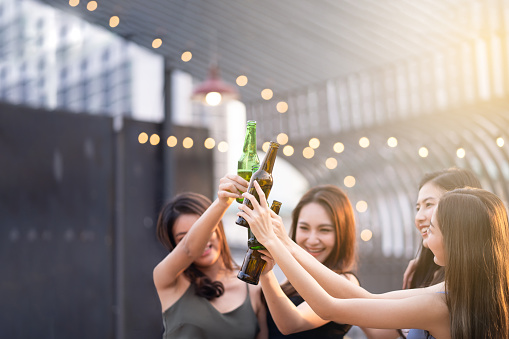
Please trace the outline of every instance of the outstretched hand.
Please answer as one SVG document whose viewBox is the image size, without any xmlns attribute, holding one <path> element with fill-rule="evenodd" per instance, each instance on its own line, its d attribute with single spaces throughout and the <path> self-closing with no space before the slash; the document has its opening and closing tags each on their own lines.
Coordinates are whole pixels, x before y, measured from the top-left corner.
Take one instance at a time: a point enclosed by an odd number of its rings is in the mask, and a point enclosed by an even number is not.
<svg viewBox="0 0 509 339">
<path fill-rule="evenodd" d="M 234 174 L 228 174 L 221 178 L 218 190 L 218 199 L 225 203 L 229 205 L 233 202 L 234 199 L 242 197 L 241 193 L 247 191 L 249 183 L 246 180 L 239 176 Z"/>
<path fill-rule="evenodd" d="M 259 242 L 265 245 L 268 240 L 276 236 L 273 230 L 272 221 L 272 213 L 276 214 L 269 209 L 265 195 L 257 181 L 254 181 L 254 186 L 260 199 L 259 203 L 253 195 L 247 192 L 243 194 L 243 197 L 251 202 L 253 209 L 250 209 L 246 204 L 239 205 L 240 210 L 236 215 L 243 217 L 248 222 L 251 229 Z"/>
</svg>

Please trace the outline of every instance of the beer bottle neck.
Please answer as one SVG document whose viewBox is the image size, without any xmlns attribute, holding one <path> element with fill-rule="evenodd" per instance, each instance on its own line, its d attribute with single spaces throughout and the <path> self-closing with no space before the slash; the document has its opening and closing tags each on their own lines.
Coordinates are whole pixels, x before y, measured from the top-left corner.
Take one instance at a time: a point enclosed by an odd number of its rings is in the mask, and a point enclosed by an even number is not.
<svg viewBox="0 0 509 339">
<path fill-rule="evenodd" d="M 243 153 L 256 153 L 256 147 L 257 143 L 256 136 L 256 124 L 252 124 L 248 123 L 244 145 Z"/>
<path fill-rule="evenodd" d="M 266 154 L 262 164 L 260 167 L 263 170 L 271 174 L 274 166 L 279 144 L 271 144 L 270 148 L 269 149 Z"/>
</svg>

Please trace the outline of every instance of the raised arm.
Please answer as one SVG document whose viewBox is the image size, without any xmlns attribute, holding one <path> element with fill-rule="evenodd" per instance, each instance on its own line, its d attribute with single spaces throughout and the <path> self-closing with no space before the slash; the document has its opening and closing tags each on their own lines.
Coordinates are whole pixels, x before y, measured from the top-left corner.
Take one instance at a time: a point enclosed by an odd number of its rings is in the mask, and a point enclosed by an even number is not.
<svg viewBox="0 0 509 339">
<path fill-rule="evenodd" d="M 221 178 L 218 191 L 218 197 L 200 217 L 191 215 L 188 217 L 196 219 L 192 226 L 177 245 L 155 268 L 153 274 L 154 282 L 157 290 L 159 291 L 173 285 L 180 274 L 195 260 L 202 255 L 205 248 L 214 232 L 217 225 L 234 199 L 240 197 L 239 193 L 247 190 L 248 182 L 236 175 L 227 175 Z"/>
</svg>

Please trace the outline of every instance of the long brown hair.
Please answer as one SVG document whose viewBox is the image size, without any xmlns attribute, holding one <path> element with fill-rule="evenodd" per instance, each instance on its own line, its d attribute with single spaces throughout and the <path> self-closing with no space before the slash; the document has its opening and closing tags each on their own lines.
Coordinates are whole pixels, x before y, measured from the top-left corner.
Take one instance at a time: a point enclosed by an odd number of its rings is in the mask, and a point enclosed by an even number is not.
<svg viewBox="0 0 509 339">
<path fill-rule="evenodd" d="M 292 222 L 290 230 L 290 236 L 292 240 L 296 241 L 297 226 L 300 213 L 303 207 L 310 203 L 317 203 L 325 209 L 335 228 L 335 243 L 331 252 L 322 264 L 338 273 L 344 273 L 355 268 L 356 260 L 356 235 L 354 213 L 351 203 L 345 192 L 338 187 L 333 185 L 322 185 L 312 188 L 306 192 L 292 212 Z M 292 285 L 287 281 L 282 287 L 283 291 L 290 296 L 296 293 Z"/>
<path fill-rule="evenodd" d="M 425 174 L 419 184 L 419 191 L 426 183 L 432 183 L 438 187 L 446 191 L 450 191 L 459 188 L 469 187 L 476 188 L 481 188 L 481 184 L 473 172 L 467 169 L 455 168 L 446 169 Z M 444 269 L 433 262 L 434 255 L 429 249 L 423 246 L 421 241 L 414 272 L 409 288 L 426 287 L 444 281 Z"/>
<path fill-rule="evenodd" d="M 177 245 L 173 235 L 173 228 L 177 219 L 182 215 L 196 215 L 201 216 L 212 203 L 207 197 L 197 193 L 187 192 L 176 196 L 163 207 L 160 212 L 157 223 L 157 237 L 166 248 L 171 252 Z M 201 271 L 192 263 L 184 272 L 185 276 L 195 285 L 195 290 L 196 294 L 209 300 L 219 297 L 224 293 L 224 285 L 219 281 L 213 281 Z M 222 221 L 220 221 L 217 226 L 216 231 L 220 245 L 220 257 L 226 269 L 233 270 L 236 266 L 232 258 L 230 250 L 227 243 Z"/>
<path fill-rule="evenodd" d="M 436 213 L 439 228 L 443 236 L 445 259 L 445 271 L 446 297 L 451 319 L 451 337 L 463 339 L 470 338 L 509 338 L 509 226 L 506 208 L 500 199 L 494 194 L 481 189 L 457 189 L 444 195 L 440 200 Z"/>
</svg>

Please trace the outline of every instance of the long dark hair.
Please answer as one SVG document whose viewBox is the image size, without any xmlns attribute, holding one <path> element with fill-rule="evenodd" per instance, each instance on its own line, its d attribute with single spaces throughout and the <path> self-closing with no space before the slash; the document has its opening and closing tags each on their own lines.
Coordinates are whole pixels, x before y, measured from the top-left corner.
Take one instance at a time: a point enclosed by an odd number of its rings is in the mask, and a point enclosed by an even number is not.
<svg viewBox="0 0 509 339">
<path fill-rule="evenodd" d="M 432 183 L 446 191 L 450 191 L 459 188 L 469 187 L 476 188 L 481 188 L 481 184 L 473 172 L 467 169 L 455 168 L 449 168 L 442 170 L 429 173 L 424 175 L 419 184 L 419 191 L 426 183 Z M 429 249 L 423 246 L 421 241 L 421 243 L 417 258 L 413 276 L 411 280 L 409 288 L 413 288 L 426 287 L 444 281 L 445 274 L 443 268 L 435 264 L 433 259 L 434 255 Z"/>
<path fill-rule="evenodd" d="M 458 189 L 445 194 L 440 200 L 436 213 L 439 228 L 443 236 L 445 275 L 446 299 L 450 314 L 452 338 L 509 338 L 509 264 L 509 224 L 506 208 L 500 199 L 494 194 L 481 189 Z"/>
<path fill-rule="evenodd" d="M 292 240 L 296 241 L 297 226 L 300 213 L 303 207 L 310 203 L 317 203 L 325 209 L 334 225 L 336 237 L 334 247 L 329 255 L 325 260 L 323 264 L 332 270 L 340 274 L 348 271 L 354 269 L 356 262 L 356 235 L 354 213 L 351 203 L 345 192 L 338 187 L 333 185 L 322 185 L 312 188 L 306 192 L 292 212 L 292 222 L 290 230 L 290 236 Z M 289 296 L 296 294 L 295 290 L 289 282 L 285 282 L 282 286 L 283 291 Z"/>
<path fill-rule="evenodd" d="M 159 214 L 157 225 L 157 237 L 166 248 L 171 252 L 177 245 L 173 235 L 173 228 L 178 217 L 188 214 L 201 216 L 211 204 L 211 201 L 206 197 L 200 194 L 190 192 L 186 192 L 176 196 L 163 207 Z M 196 294 L 209 300 L 219 297 L 224 293 L 224 285 L 219 281 L 213 281 L 201 271 L 192 263 L 183 273 L 195 287 Z M 221 220 L 216 229 L 220 245 L 220 258 L 224 264 L 226 269 L 233 270 L 235 266 L 227 243 L 222 222 Z"/>
</svg>

